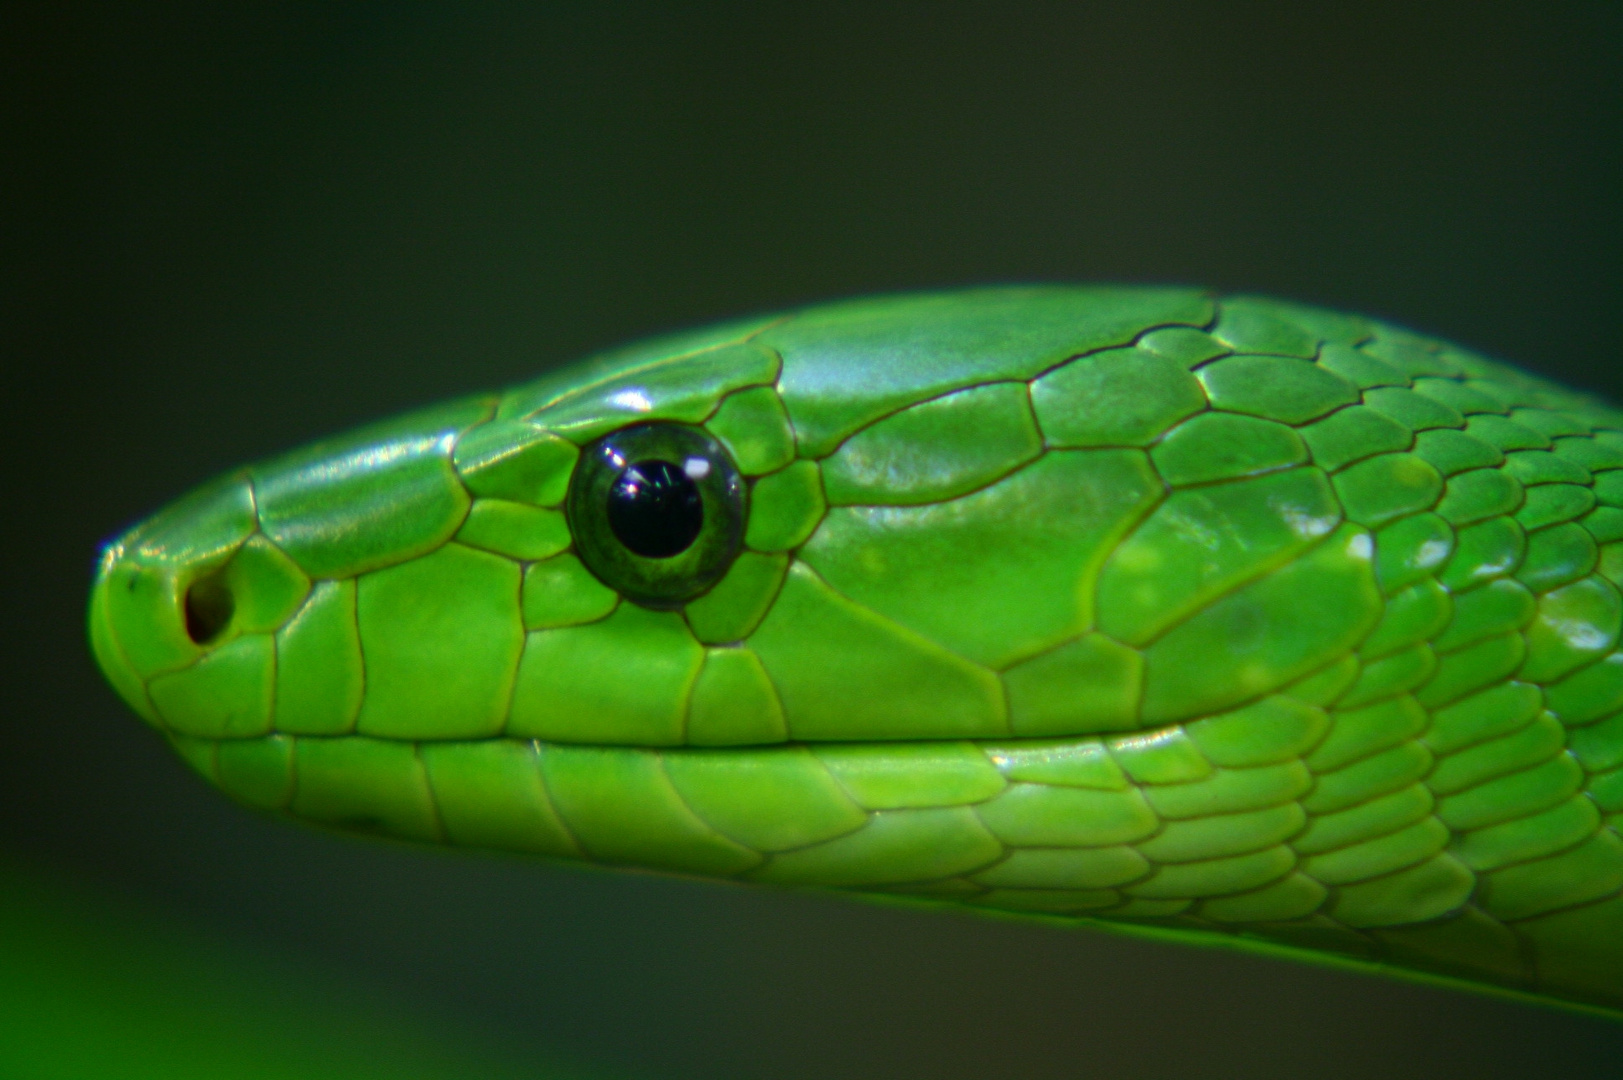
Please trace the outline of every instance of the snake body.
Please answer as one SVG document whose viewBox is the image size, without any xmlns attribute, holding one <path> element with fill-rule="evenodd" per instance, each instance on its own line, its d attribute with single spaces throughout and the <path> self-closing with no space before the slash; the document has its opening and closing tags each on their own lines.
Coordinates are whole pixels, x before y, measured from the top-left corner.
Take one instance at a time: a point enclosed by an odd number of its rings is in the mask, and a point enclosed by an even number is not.
<svg viewBox="0 0 1623 1080">
<path fill-rule="evenodd" d="M 1377 969 L 1607 1012 L 1623 1009 L 1623 412 L 1508 366 L 1370 319 L 1268 300 L 1183 289 L 1039 286 L 861 299 L 729 323 L 620 349 L 502 394 L 457 400 L 229 474 L 107 545 L 90 604 L 91 642 L 110 682 L 203 775 L 243 803 L 325 825 L 407 838 L 782 885 L 831 887 Z"/>
</svg>

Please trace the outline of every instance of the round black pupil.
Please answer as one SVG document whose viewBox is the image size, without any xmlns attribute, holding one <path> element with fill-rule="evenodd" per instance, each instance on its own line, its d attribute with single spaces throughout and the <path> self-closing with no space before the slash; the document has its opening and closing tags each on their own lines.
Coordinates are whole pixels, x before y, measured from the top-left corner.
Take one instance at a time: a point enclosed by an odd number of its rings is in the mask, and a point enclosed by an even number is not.
<svg viewBox="0 0 1623 1080">
<path fill-rule="evenodd" d="M 633 553 L 650 558 L 667 558 L 684 552 L 700 534 L 704 519 L 701 495 L 695 482 L 681 466 L 661 460 L 635 462 L 622 471 L 609 490 L 607 509 L 608 521 L 615 536 Z"/>
</svg>

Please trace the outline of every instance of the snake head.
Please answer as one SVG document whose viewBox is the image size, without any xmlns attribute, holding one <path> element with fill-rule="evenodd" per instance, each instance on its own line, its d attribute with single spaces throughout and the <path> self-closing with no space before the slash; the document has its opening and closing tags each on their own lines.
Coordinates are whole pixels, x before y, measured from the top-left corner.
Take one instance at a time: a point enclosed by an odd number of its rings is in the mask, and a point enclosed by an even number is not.
<svg viewBox="0 0 1623 1080">
<path fill-rule="evenodd" d="M 1623 506 L 1623 415 L 1456 349 L 1350 316 L 1182 290 L 1033 287 L 856 301 L 644 343 L 495 396 L 454 401 L 228 474 L 109 544 L 92 594 L 91 641 L 110 682 L 207 777 L 246 803 L 344 829 L 751 880 L 914 893 L 1003 910 L 1160 922 L 1202 941 L 1241 927 L 1288 946 L 1364 951 L 1391 930 L 1391 962 L 1502 981 L 1524 952 L 1495 953 L 1509 923 L 1611 897 L 1623 881 L 1623 842 L 1598 822 L 1623 804 L 1611 716 L 1623 701 L 1618 573 Z M 1616 1002 L 1568 940 L 1616 940 L 1623 899 L 1529 932 L 1547 992 Z M 1481 962 L 1460 960 L 1462 940 L 1486 942 Z"/>
<path fill-rule="evenodd" d="M 1182 290 L 1105 291 L 1029 289 L 850 304 L 790 318 L 763 318 L 634 346 L 493 397 L 466 399 L 375 425 L 230 474 L 169 507 L 106 547 L 93 595 L 92 640 L 105 672 L 134 709 L 178 739 L 359 736 L 406 741 L 508 737 L 569 744 L 657 747 L 1063 735 L 1138 728 L 1146 705 L 1171 717 L 1188 703 L 1157 704 L 1141 647 L 1189 610 L 1154 592 L 1159 563 L 1176 561 L 1164 537 L 1121 553 L 1122 572 L 1100 581 L 1105 559 L 1166 495 L 1143 444 L 1207 405 L 1186 364 L 1132 343 L 1149 326 L 1199 336 L 1212 302 Z M 1316 542 L 1340 520 L 1322 478 L 1297 471 L 1233 512 L 1290 521 L 1275 561 Z M 1099 435 L 1108 408 L 1076 403 L 1124 379 L 1150 382 L 1150 404 L 1111 422 L 1143 431 Z M 1300 464 L 1305 452 L 1295 439 L 1272 467 Z"/>
</svg>

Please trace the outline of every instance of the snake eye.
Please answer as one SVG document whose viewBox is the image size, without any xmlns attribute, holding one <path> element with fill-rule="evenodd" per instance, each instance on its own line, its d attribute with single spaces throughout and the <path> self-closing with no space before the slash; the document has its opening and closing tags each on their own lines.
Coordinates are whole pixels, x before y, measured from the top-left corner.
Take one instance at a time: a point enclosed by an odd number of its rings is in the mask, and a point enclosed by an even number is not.
<svg viewBox="0 0 1623 1080">
<path fill-rule="evenodd" d="M 710 469 L 708 460 L 696 458 L 679 465 L 658 459 L 633 462 L 622 471 L 609 489 L 607 512 L 611 530 L 624 546 L 637 555 L 649 558 L 671 558 L 688 549 L 701 533 L 704 520 L 702 496 L 696 483 L 686 470 L 689 466 L 702 477 Z"/>
<path fill-rule="evenodd" d="M 745 486 L 733 461 L 720 443 L 696 428 L 670 423 L 650 423 L 622 429 L 597 441 L 584 451 L 570 483 L 566 507 L 578 556 L 600 580 L 633 601 L 656 609 L 676 607 L 704 592 L 724 575 L 741 548 L 746 515 Z"/>
</svg>

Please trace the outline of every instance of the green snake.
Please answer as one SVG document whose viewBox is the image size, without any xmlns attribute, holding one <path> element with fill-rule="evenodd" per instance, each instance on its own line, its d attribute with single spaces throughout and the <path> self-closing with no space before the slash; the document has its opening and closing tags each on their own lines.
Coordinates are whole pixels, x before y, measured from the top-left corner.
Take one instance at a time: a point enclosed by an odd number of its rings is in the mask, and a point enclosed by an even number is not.
<svg viewBox="0 0 1623 1080">
<path fill-rule="evenodd" d="M 106 546 L 89 606 L 92 646 L 109 681 L 201 774 L 246 805 L 345 830 L 784 886 L 817 887 L 1270 953 L 1616 1014 L 1623 1000 L 1623 411 L 1465 350 L 1373 320 L 1277 301 L 1173 288 L 1030 286 L 869 298 L 732 322 L 617 349 L 499 395 L 465 397 L 222 476 Z"/>
</svg>

